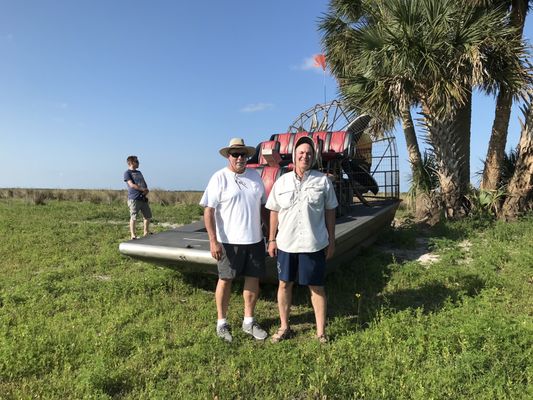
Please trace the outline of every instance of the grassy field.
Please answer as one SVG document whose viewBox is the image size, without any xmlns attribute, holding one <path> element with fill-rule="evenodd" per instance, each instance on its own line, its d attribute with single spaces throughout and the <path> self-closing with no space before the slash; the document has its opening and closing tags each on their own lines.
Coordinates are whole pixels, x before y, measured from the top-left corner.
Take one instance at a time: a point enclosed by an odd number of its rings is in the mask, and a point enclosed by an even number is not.
<svg viewBox="0 0 533 400">
<path fill-rule="evenodd" d="M 18 199 L 1 199 L 0 204 L 0 399 L 79 399 L 83 398 L 170 399 L 533 399 L 533 218 L 514 223 L 474 221 L 443 224 L 428 230 L 409 224 L 383 233 L 376 246 L 368 249 L 328 279 L 328 331 L 332 340 L 328 345 L 318 345 L 313 338 L 313 315 L 306 288 L 297 288 L 292 322 L 297 334 L 296 339 L 277 344 L 253 342 L 238 330 L 242 315 L 241 282 L 234 286 L 229 318 L 236 337 L 230 346 L 215 337 L 214 277 L 189 275 L 120 256 L 117 245 L 128 237 L 126 205 L 115 201 L 105 203 L 47 200 L 41 205 Z M 200 214 L 199 206 L 182 204 L 163 206 L 154 203 L 155 230 L 163 230 L 167 224 L 186 223 Z M 276 286 L 264 285 L 257 309 L 257 317 L 272 334 L 277 328 Z M 429 264 L 410 259 L 422 239 L 439 259 Z"/>
</svg>

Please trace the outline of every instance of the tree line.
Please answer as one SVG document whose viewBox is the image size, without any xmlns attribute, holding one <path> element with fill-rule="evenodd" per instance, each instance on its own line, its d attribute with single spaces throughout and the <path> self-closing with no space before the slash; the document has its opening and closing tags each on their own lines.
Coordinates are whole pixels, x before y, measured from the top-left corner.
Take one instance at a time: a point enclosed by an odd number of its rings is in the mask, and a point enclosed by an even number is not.
<svg viewBox="0 0 533 400">
<path fill-rule="evenodd" d="M 328 11 L 319 21 L 325 55 L 332 73 L 337 79 L 341 97 L 346 107 L 356 112 L 369 114 L 379 121 L 379 129 L 392 129 L 397 120 L 402 122 L 412 174 L 411 192 L 416 199 L 417 217 L 434 218 L 443 215 L 450 220 L 470 215 L 474 206 L 488 200 L 498 218 L 513 219 L 533 209 L 533 92 L 532 67 L 529 63 L 530 49 L 522 37 L 526 16 L 531 4 L 528 0 L 367 0 L 331 0 Z M 474 89 L 496 97 L 495 118 L 488 139 L 488 147 L 479 191 L 470 185 L 471 106 Z M 521 137 L 514 153 L 513 174 L 504 174 L 507 157 L 505 152 L 512 103 L 522 101 Z M 413 117 L 413 110 L 419 110 L 419 120 L 429 151 L 422 155 Z"/>
</svg>

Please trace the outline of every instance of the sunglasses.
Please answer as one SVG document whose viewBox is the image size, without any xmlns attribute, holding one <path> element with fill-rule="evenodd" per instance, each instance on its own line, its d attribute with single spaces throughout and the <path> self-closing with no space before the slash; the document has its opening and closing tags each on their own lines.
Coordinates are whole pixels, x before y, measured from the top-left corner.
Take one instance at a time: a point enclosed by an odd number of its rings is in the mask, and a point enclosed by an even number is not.
<svg viewBox="0 0 533 400">
<path fill-rule="evenodd" d="M 238 152 L 232 152 L 234 153 L 229 153 L 231 157 L 232 156 L 234 158 L 242 157 L 246 157 L 246 153 Z"/>
</svg>

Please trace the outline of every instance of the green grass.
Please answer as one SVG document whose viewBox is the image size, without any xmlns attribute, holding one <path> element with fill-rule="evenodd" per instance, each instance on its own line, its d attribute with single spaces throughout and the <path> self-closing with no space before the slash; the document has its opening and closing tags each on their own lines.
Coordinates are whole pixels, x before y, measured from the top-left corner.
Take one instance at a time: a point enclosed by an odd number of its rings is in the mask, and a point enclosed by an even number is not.
<svg viewBox="0 0 533 400">
<path fill-rule="evenodd" d="M 313 340 L 313 315 L 306 288 L 297 288 L 292 322 L 298 337 L 276 345 L 251 341 L 238 330 L 242 316 L 242 282 L 234 284 L 229 315 L 236 338 L 230 346 L 215 338 L 214 276 L 190 275 L 121 256 L 118 252 L 119 243 L 128 238 L 128 210 L 124 203 L 99 204 L 49 200 L 43 205 L 31 205 L 25 200 L 0 199 L 0 399 L 56 398 L 193 399 L 509 399 L 533 398 L 533 305 L 533 219 L 511 223 L 468 221 L 442 224 L 428 231 L 412 225 L 382 233 L 379 243 L 402 248 L 414 247 L 418 236 L 425 235 L 441 260 L 428 266 L 415 261 L 400 262 L 393 254 L 369 248 L 328 279 L 328 331 L 333 341 L 323 347 Z M 193 205 L 154 206 L 155 230 L 165 229 L 159 223 L 184 224 L 197 217 L 202 210 Z M 256 315 L 272 334 L 278 327 L 275 286 L 264 284 Z M 467 240 L 470 247 L 459 246 Z"/>
</svg>

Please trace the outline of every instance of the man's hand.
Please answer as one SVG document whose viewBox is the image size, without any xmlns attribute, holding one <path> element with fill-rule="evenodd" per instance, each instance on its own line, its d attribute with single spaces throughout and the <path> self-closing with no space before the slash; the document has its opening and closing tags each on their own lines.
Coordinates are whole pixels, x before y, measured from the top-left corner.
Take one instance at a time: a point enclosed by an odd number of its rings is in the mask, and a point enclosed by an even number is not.
<svg viewBox="0 0 533 400">
<path fill-rule="evenodd" d="M 335 250 L 335 240 L 333 239 L 334 240 L 329 240 L 329 243 L 326 249 L 326 260 L 328 260 L 333 257 Z"/>
<path fill-rule="evenodd" d="M 222 258 L 223 251 L 222 246 L 218 241 L 210 241 L 210 251 L 213 258 L 218 261 Z"/>
<path fill-rule="evenodd" d="M 276 241 L 269 241 L 268 244 L 268 252 L 271 258 L 272 257 L 276 257 L 277 255 L 277 245 Z"/>
</svg>

